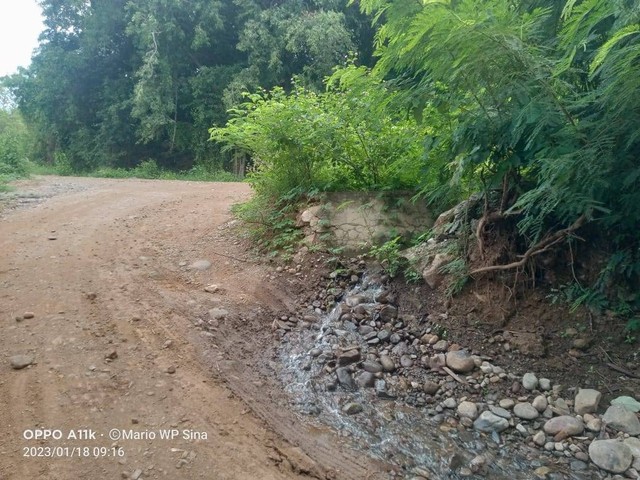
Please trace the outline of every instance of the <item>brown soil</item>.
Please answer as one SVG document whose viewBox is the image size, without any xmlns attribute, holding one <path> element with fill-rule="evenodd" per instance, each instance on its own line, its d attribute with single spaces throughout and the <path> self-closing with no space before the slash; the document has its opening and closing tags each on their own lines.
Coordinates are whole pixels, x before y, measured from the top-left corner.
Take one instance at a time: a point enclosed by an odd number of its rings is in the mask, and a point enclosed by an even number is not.
<svg viewBox="0 0 640 480">
<path fill-rule="evenodd" d="M 247 252 L 224 231 L 231 218 L 228 207 L 250 195 L 248 185 L 45 177 L 18 183 L 19 199 L 5 201 L 0 216 L 0 307 L 2 367 L 0 398 L 0 479 L 178 478 L 185 479 L 291 479 L 312 476 L 322 478 L 374 478 L 383 467 L 344 447 L 335 434 L 305 426 L 294 414 L 273 403 L 269 385 L 261 384 L 249 362 L 270 330 L 273 311 L 287 310 L 288 292 L 266 280 L 269 268 L 245 258 Z M 109 432 L 113 428 L 143 433 L 175 428 L 207 435 L 207 439 L 145 439 L 109 440 Z M 31 440 L 24 437 L 25 430 L 60 429 L 63 440 Z M 228 309 L 229 315 L 218 328 L 202 329 L 210 308 Z M 11 369 L 10 356 L 32 353 L 35 364 L 21 370 Z M 96 433 L 96 440 L 67 440 L 70 430 L 89 429 Z M 213 267 L 202 272 L 186 266 L 199 259 L 210 259 Z M 26 457 L 25 453 L 52 454 L 54 458 Z M 221 288 L 216 294 L 203 291 L 211 283 Z M 111 447 L 122 447 L 123 457 L 113 457 Z M 55 450 L 26 447 L 70 447 Z"/>
<path fill-rule="evenodd" d="M 130 478 L 141 469 L 141 478 L 289 479 L 307 477 L 345 479 L 386 478 L 392 468 L 353 450 L 331 430 L 309 424 L 288 408 L 272 364 L 277 344 L 271 325 L 279 316 L 299 313 L 301 303 L 325 284 L 330 265 L 314 255 L 307 255 L 299 274 L 275 271 L 274 266 L 251 256 L 247 243 L 237 236 L 228 207 L 251 194 L 247 185 L 130 180 L 126 181 L 48 177 L 18 183 L 20 198 L 0 203 L 0 320 L 3 329 L 0 404 L 0 479 L 55 479 Z M 637 344 L 623 342 L 623 320 L 549 303 L 549 291 L 518 288 L 497 276 L 478 280 L 452 300 L 424 285 L 407 285 L 398 279 L 391 284 L 402 312 L 435 324 L 451 340 L 494 359 L 493 363 L 515 373 L 534 372 L 566 387 L 597 387 L 608 397 L 640 393 Z M 81 458 L 32 458 L 24 457 L 25 447 L 60 446 L 123 447 L 123 458 Z M 108 440 L 108 432 L 114 428 L 140 432 L 171 428 L 207 433 L 207 440 Z M 24 439 L 24 430 L 37 428 L 92 429 L 98 437 L 91 441 L 38 441 Z M 8 362 L 11 355 L 33 353 L 35 364 L 23 370 L 13 370 Z M 211 308 L 222 308 L 230 312 L 224 320 L 208 322 Z M 210 259 L 212 267 L 202 272 L 188 267 L 198 259 Z M 583 350 L 571 348 L 577 337 L 589 341 Z M 220 287 L 215 294 L 203 290 L 212 283 Z M 32 311 L 35 318 L 15 320 Z M 118 358 L 105 358 L 115 351 Z"/>
</svg>

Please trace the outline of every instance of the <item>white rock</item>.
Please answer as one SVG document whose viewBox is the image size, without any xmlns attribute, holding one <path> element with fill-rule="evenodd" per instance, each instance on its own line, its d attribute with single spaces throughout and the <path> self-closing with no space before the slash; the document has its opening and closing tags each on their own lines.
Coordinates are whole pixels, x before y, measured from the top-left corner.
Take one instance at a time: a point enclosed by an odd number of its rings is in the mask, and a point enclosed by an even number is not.
<svg viewBox="0 0 640 480">
<path fill-rule="evenodd" d="M 450 397 L 446 399 L 445 399 L 443 403 L 443 406 L 446 408 L 451 409 L 456 408 L 457 404 L 456 400 L 454 398 Z"/>
<path fill-rule="evenodd" d="M 539 395 L 532 401 L 532 405 L 537 411 L 541 413 L 545 411 L 546 410 L 548 406 L 548 402 L 546 396 L 542 395 Z"/>
<path fill-rule="evenodd" d="M 535 374 L 530 372 L 528 372 L 523 376 L 522 383 L 523 387 L 527 390 L 532 391 L 530 390 L 534 390 L 539 387 L 539 382 Z"/>
<path fill-rule="evenodd" d="M 501 432 L 509 427 L 509 423 L 507 419 L 498 416 L 494 414 L 489 411 L 484 411 L 474 422 L 474 429 L 484 432 Z"/>
<path fill-rule="evenodd" d="M 515 405 L 513 409 L 514 414 L 518 417 L 522 419 L 528 420 L 532 420 L 538 417 L 539 413 L 530 403 L 526 402 L 522 402 Z"/>
<path fill-rule="evenodd" d="M 541 390 L 543 391 L 547 391 L 551 390 L 551 382 L 549 379 L 545 378 L 540 378 L 539 381 L 539 385 Z"/>
<path fill-rule="evenodd" d="M 546 441 L 546 436 L 544 432 L 542 431 L 538 431 L 533 437 L 533 442 L 537 445 L 541 447 L 545 445 Z"/>
<path fill-rule="evenodd" d="M 458 373 L 467 373 L 471 371 L 475 368 L 475 364 L 474 360 L 471 355 L 467 352 L 463 350 L 453 351 L 447 352 L 446 357 L 446 363 L 449 368 Z"/>
<path fill-rule="evenodd" d="M 549 420 L 545 423 L 543 428 L 545 432 L 550 435 L 555 435 L 559 433 L 563 433 L 567 436 L 580 435 L 584 430 L 584 425 L 581 419 L 566 415 L 555 417 Z"/>
<path fill-rule="evenodd" d="M 594 389 L 579 389 L 574 402 L 574 410 L 576 414 L 581 415 L 588 413 L 592 413 L 596 412 L 602 396 L 601 392 Z"/>
<path fill-rule="evenodd" d="M 513 399 L 507 398 L 499 401 L 499 406 L 502 408 L 507 409 L 512 409 L 516 402 Z"/>
<path fill-rule="evenodd" d="M 467 401 L 463 401 L 458 405 L 457 412 L 460 417 L 466 417 L 472 419 L 470 420 L 475 420 L 478 416 L 478 410 L 477 405 L 473 402 Z"/>
</svg>

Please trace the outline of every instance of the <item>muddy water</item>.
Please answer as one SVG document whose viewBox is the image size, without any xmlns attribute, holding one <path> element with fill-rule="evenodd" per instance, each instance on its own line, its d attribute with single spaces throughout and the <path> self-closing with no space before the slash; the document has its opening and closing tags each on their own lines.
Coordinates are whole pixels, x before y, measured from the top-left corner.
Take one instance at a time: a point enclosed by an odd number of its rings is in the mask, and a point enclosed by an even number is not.
<svg viewBox="0 0 640 480">
<path fill-rule="evenodd" d="M 354 329 L 354 325 L 340 320 L 343 309 L 339 306 L 322 318 L 320 328 L 296 330 L 289 333 L 280 350 L 281 379 L 293 405 L 300 411 L 337 430 L 371 455 L 399 466 L 403 477 L 409 478 L 420 475 L 433 479 L 463 478 L 456 472 L 463 467 L 468 467 L 471 460 L 480 453 L 489 460 L 485 478 L 498 479 L 527 479 L 536 478 L 532 471 L 543 465 L 538 451 L 497 434 L 486 436 L 474 431 L 436 420 L 423 408 L 410 406 L 400 400 L 381 398 L 374 388 L 361 388 L 350 393 L 339 386 L 333 391 L 328 391 L 327 384 L 334 383 L 335 373 L 326 367 L 335 357 L 332 352 L 345 347 L 360 346 L 363 359 L 370 348 L 365 339 Z M 374 299 L 379 291 L 378 285 L 367 285 L 366 279 L 344 297 L 364 296 L 364 307 L 371 312 L 375 306 Z M 342 407 L 348 402 L 355 402 L 362 406 L 363 412 L 353 415 L 343 414 Z M 548 478 L 592 478 L 587 475 L 575 476 L 565 467 L 564 472 Z M 520 435 L 511 429 L 509 435 Z M 388 375 L 384 373 L 385 379 L 392 380 Z M 316 359 L 311 354 L 315 348 Z"/>
</svg>

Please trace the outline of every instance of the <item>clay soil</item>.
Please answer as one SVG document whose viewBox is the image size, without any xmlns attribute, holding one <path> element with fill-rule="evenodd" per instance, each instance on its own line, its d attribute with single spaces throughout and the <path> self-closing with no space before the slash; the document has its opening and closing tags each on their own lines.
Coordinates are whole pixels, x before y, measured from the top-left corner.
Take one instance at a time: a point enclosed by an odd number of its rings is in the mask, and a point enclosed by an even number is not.
<svg viewBox="0 0 640 480">
<path fill-rule="evenodd" d="M 288 292 L 267 279 L 271 267 L 247 256 L 243 246 L 226 231 L 231 218 L 230 207 L 251 195 L 247 184 L 171 182 L 44 177 L 17 183 L 14 198 L 4 198 L 0 215 L 0 439 L 0 478 L 4 480 L 44 479 L 49 480 L 138 478 L 227 479 L 372 478 L 384 468 L 345 448 L 332 432 L 309 428 L 292 413 L 273 403 L 269 386 L 256 379 L 250 360 L 271 332 L 272 313 L 287 310 Z M 178 429 L 181 433 L 177 439 L 109 439 L 111 429 L 157 433 L 163 429 Z M 62 440 L 25 439 L 25 430 L 54 429 L 62 431 Z M 212 307 L 229 311 L 219 328 L 202 329 Z M 32 355 L 34 364 L 19 370 L 12 369 L 9 359 L 16 355 Z M 94 432 L 96 439 L 67 439 L 70 431 L 87 430 Z M 211 268 L 201 271 L 188 266 L 200 259 L 210 260 Z M 206 285 L 219 285 L 216 293 L 205 292 Z M 196 438 L 182 438 L 183 429 Z"/>
<path fill-rule="evenodd" d="M 319 255 L 306 255 L 295 274 L 254 254 L 230 213 L 230 206 L 250 197 L 247 184 L 172 182 L 44 177 L 17 183 L 17 196 L 0 202 L 0 352 L 0 479 L 153 478 L 208 479 L 387 478 L 393 468 L 352 449 L 331 430 L 312 425 L 289 408 L 273 371 L 277 341 L 271 325 L 281 316 L 300 314 L 301 304 L 321 288 L 334 265 Z M 596 387 L 609 397 L 640 393 L 638 343 L 624 343 L 623 320 L 582 310 L 571 312 L 562 304 L 550 305 L 549 290 L 519 289 L 499 278 L 482 278 L 452 299 L 423 285 L 406 284 L 400 279 L 390 281 L 402 314 L 412 314 L 446 333 L 448 339 L 493 359 L 514 374 L 532 371 L 566 387 Z M 26 447 L 122 447 L 123 456 L 68 456 L 59 458 L 25 457 Z M 135 439 L 112 441 L 107 437 L 113 428 L 138 432 L 174 429 L 207 433 L 207 439 Z M 24 431 L 39 428 L 69 430 L 92 429 L 96 440 L 27 440 Z M 33 365 L 21 370 L 11 369 L 10 357 L 20 354 L 33 355 Z M 210 309 L 225 309 L 225 317 L 211 323 Z M 189 267 L 201 258 L 212 262 L 205 271 Z M 588 341 L 582 349 L 572 348 L 577 337 Z"/>
</svg>

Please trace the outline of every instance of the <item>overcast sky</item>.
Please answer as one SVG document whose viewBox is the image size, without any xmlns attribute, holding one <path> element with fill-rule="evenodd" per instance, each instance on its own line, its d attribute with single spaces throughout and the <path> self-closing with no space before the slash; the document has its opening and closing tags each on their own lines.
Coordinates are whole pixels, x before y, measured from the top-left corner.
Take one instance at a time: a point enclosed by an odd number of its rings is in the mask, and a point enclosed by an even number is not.
<svg viewBox="0 0 640 480">
<path fill-rule="evenodd" d="M 32 52 L 37 45 L 37 39 L 43 28 L 40 8 L 35 0 L 0 0 L 0 43 L 0 76 L 15 73 L 19 66 L 27 67 L 30 63 Z"/>
</svg>

